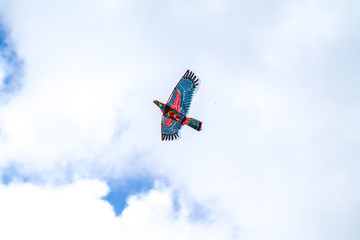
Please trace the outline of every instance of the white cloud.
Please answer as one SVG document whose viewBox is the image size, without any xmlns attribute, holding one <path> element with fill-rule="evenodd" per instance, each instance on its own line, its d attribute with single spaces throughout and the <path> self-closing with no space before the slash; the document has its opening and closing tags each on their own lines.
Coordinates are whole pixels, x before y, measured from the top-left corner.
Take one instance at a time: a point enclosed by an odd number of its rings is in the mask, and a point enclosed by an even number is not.
<svg viewBox="0 0 360 240">
<path fill-rule="evenodd" d="M 109 145 L 121 121 L 119 113 L 124 89 L 133 79 L 133 67 L 127 67 L 124 62 L 131 49 L 127 51 L 121 31 L 106 37 L 111 29 L 121 28 L 121 18 L 113 19 L 119 12 L 114 12 L 111 6 L 90 4 L 82 16 L 76 12 L 69 10 L 67 4 L 62 3 L 56 6 L 39 1 L 30 6 L 20 1 L 10 5 L 8 14 L 22 18 L 8 17 L 12 30 L 12 35 L 18 47 L 18 53 L 25 61 L 23 85 L 21 94 L 9 104 L 2 107 L 1 111 L 2 145 L 2 162 L 11 159 L 24 163 L 31 159 L 31 163 L 41 168 L 51 168 L 57 161 L 69 162 L 102 155 L 105 148 Z M 103 13 L 106 17 L 104 21 L 100 18 Z M 80 9 L 85 6 L 74 6 Z"/>
<path fill-rule="evenodd" d="M 72 185 L 66 185 L 61 187 L 55 188 L 51 186 L 38 186 L 30 184 L 12 184 L 8 186 L 1 186 L 1 195 L 2 195 L 0 207 L 2 212 L 0 220 L 2 226 L 6 226 L 0 234 L 2 238 L 11 239 L 35 238 L 40 239 L 58 239 L 69 238 L 73 239 L 78 238 L 97 239 L 105 236 L 111 239 L 116 239 L 115 236 L 108 235 L 109 231 L 114 234 L 113 224 L 114 218 L 112 210 L 110 205 L 99 198 L 106 193 L 107 187 L 103 183 L 96 181 L 78 181 Z"/>
<path fill-rule="evenodd" d="M 4 61 L 2 57 L 0 57 L 0 89 L 2 89 L 4 85 L 4 81 L 6 76 L 5 65 Z"/>
<path fill-rule="evenodd" d="M 339 17 L 334 9 L 317 2 L 303 1 L 305 2 L 295 2 L 291 3 L 282 9 L 281 13 L 281 20 L 273 27 L 267 29 L 265 35 L 259 37 L 265 46 L 262 55 L 263 60 L 268 64 L 281 70 L 287 69 L 294 64 L 301 64 L 304 59 L 310 60 L 309 55 L 313 55 L 320 54 L 323 49 L 330 45 L 332 41 L 340 30 L 339 27 Z"/>
<path fill-rule="evenodd" d="M 40 240 L 45 239 L 76 239 L 80 238 L 93 239 L 155 239 L 197 239 L 201 238 L 216 239 L 220 236 L 229 237 L 231 233 L 223 235 L 224 226 L 213 224 L 207 225 L 200 223 L 191 222 L 187 216 L 188 209 L 183 204 L 179 214 L 174 214 L 172 202 L 172 190 L 168 188 L 158 187 L 147 194 L 132 197 L 128 202 L 129 205 L 120 217 L 115 217 L 110 205 L 105 201 L 101 199 L 106 193 L 108 189 L 105 184 L 96 180 L 76 180 L 74 183 L 56 187 L 48 185 L 44 186 L 39 186 L 31 184 L 20 184 L 14 183 L 7 186 L 1 185 L 0 190 L 1 195 L 0 204 L 1 213 L 0 222 L 2 226 L 6 226 L 0 233 L 1 238 L 12 240 L 13 239 L 35 238 Z"/>
<path fill-rule="evenodd" d="M 29 183 L 2 187 L 2 191 L 12 199 L 22 198 L 27 191 L 33 191 L 31 205 L 22 208 L 24 220 L 16 224 L 11 222 L 11 228 L 27 228 L 28 218 L 39 224 L 51 224 L 42 219 L 50 219 L 79 234 L 85 228 L 89 237 L 110 238 L 142 239 L 146 236 L 163 239 L 230 239 L 232 235 L 236 239 L 357 239 L 359 234 L 356 224 L 359 214 L 358 171 L 359 105 L 356 56 L 344 50 L 355 48 L 359 36 L 351 30 L 358 21 L 348 3 L 302 1 L 297 3 L 277 1 L 270 4 L 224 1 L 186 3 L 164 2 L 97 1 L 52 3 L 40 1 L 10 1 L 2 10 L 19 55 L 25 62 L 22 92 L 0 109 L 0 169 L 15 162 L 23 175 L 38 175 L 42 182 L 57 180 L 62 183 L 77 176 L 102 178 L 135 174 L 142 171 L 154 172 L 169 179 L 172 187 L 155 189 L 148 194 L 131 198 L 128 207 L 118 219 L 114 216 L 108 204 L 99 198 L 106 193 L 106 186 L 96 181 L 53 187 L 34 186 Z M 160 142 L 160 113 L 151 100 L 164 101 L 186 68 L 191 68 L 202 80 L 202 85 L 194 100 L 190 115 L 205 122 L 201 134 L 187 127 L 182 130 L 182 140 L 175 143 Z M 180 200 L 194 199 L 209 209 L 213 222 L 191 223 L 187 217 L 191 208 L 185 202 L 179 216 L 174 216 L 171 199 L 172 189 L 180 191 Z M 48 203 L 59 198 L 64 213 L 50 214 Z M 10 210 L 2 218 L 7 219 L 17 209 L 12 200 L 6 200 Z M 71 211 L 77 213 L 70 224 L 65 223 Z M 58 236 L 69 238 L 67 230 Z M 89 210 L 96 218 L 86 218 Z M 79 195 L 68 196 L 79 190 Z M 90 190 L 95 187 L 95 196 Z"/>
</svg>

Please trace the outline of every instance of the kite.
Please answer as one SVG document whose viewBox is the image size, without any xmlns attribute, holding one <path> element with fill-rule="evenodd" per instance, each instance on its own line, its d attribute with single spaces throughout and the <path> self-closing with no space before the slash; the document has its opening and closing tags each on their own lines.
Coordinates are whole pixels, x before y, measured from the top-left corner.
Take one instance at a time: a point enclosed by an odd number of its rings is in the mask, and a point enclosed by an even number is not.
<svg viewBox="0 0 360 240">
<path fill-rule="evenodd" d="M 157 100 L 153 101 L 160 109 L 162 111 L 161 132 L 161 136 L 162 140 L 174 140 L 180 138 L 180 130 L 183 125 L 187 125 L 193 128 L 198 131 L 202 131 L 202 122 L 193 118 L 186 117 L 189 110 L 192 99 L 199 87 L 200 81 L 194 73 L 188 70 L 187 70 L 174 89 L 168 100 L 166 104 L 158 101 Z"/>
</svg>

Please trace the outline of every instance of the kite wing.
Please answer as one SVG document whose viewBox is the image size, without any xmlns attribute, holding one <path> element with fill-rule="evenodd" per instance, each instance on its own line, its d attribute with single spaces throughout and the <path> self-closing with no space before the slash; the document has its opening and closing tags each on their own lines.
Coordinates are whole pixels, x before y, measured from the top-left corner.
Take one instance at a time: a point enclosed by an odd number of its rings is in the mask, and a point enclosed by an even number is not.
<svg viewBox="0 0 360 240">
<path fill-rule="evenodd" d="M 171 119 L 163 115 L 162 119 L 161 128 L 162 136 L 162 140 L 174 140 L 180 138 L 180 130 L 182 127 L 182 125 Z"/>
<path fill-rule="evenodd" d="M 193 97 L 199 87 L 200 81 L 194 73 L 188 70 L 186 72 L 181 79 L 174 89 L 168 100 L 167 105 L 170 106 L 177 111 L 185 115 L 186 116 L 189 110 L 191 103 Z"/>
</svg>

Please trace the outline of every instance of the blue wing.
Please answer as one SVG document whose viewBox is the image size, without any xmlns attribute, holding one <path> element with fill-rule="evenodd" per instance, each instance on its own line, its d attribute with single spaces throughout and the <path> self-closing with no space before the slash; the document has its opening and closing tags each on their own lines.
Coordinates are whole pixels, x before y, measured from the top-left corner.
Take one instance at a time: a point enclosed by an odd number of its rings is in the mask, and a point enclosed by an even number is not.
<svg viewBox="0 0 360 240">
<path fill-rule="evenodd" d="M 194 73 L 188 70 L 187 70 L 179 82 L 176 86 L 168 100 L 167 105 L 172 107 L 172 108 L 185 115 L 186 116 L 190 108 L 191 102 L 194 95 L 198 89 L 200 85 L 200 81 Z"/>
<path fill-rule="evenodd" d="M 180 138 L 180 130 L 182 127 L 182 125 L 170 119 L 163 115 L 162 119 L 161 128 L 162 136 L 162 140 L 174 140 Z"/>
</svg>

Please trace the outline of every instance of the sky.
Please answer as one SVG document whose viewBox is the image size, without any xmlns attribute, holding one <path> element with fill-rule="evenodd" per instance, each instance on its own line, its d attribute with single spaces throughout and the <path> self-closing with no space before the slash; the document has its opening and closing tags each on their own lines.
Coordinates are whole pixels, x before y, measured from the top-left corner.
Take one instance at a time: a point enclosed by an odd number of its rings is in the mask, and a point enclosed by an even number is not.
<svg viewBox="0 0 360 240">
<path fill-rule="evenodd" d="M 299 0 L 247 1 L 237 0 L 150 1 L 136 0 L 78 0 L 50 1 L 0 0 L 0 227 L 0 238 L 14 240 L 27 238 L 46 239 L 171 239 L 298 240 L 315 240 L 360 239 L 360 207 L 360 95 L 360 28 L 359 3 L 351 0 Z M 193 100 L 189 115 L 204 122 L 200 133 L 186 126 L 181 131 L 182 139 L 172 142 L 161 142 L 161 113 L 152 100 L 166 101 L 173 88 L 188 68 L 201 79 L 201 85 Z"/>
</svg>

